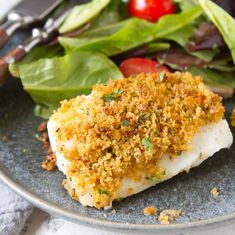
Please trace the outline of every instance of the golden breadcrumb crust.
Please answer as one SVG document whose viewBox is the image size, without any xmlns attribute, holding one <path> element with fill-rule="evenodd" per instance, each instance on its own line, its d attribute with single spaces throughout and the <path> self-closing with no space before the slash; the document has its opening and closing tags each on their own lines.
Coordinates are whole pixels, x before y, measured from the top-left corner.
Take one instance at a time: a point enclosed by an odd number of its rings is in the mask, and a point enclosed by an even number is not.
<svg viewBox="0 0 235 235">
<path fill-rule="evenodd" d="M 147 178 L 157 177 L 163 171 L 158 167 L 158 163 L 164 154 L 168 154 L 172 157 L 190 149 L 190 142 L 194 134 L 198 132 L 201 127 L 209 123 L 220 121 L 224 115 L 224 108 L 221 103 L 222 98 L 211 92 L 202 82 L 201 77 L 194 77 L 189 73 L 177 73 L 168 73 L 163 76 L 159 74 L 141 74 L 133 77 L 117 80 L 112 80 L 106 85 L 95 85 L 90 96 L 79 96 L 68 101 L 63 101 L 60 108 L 50 117 L 59 125 L 54 134 L 56 138 L 58 151 L 71 162 L 70 170 L 68 174 L 76 188 L 77 198 L 87 192 L 91 192 L 98 208 L 109 204 L 111 199 L 113 199 L 124 177 L 138 180 L 145 174 Z"/>
</svg>

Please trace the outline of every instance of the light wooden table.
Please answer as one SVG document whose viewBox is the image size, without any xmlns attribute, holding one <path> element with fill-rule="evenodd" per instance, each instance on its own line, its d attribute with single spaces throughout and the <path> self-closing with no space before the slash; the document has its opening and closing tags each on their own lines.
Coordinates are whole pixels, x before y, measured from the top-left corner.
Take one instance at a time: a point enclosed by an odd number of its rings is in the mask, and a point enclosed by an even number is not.
<svg viewBox="0 0 235 235">
<path fill-rule="evenodd" d="M 62 219 L 51 216 L 44 212 L 36 208 L 33 213 L 28 220 L 23 230 L 20 235 L 122 235 L 121 233 L 117 233 L 98 230 L 93 228 L 83 226 L 66 221 Z M 235 235 L 235 222 L 234 224 L 223 226 L 220 228 L 213 229 L 208 231 L 208 230 L 201 231 L 195 232 L 172 234 L 173 235 Z"/>
</svg>

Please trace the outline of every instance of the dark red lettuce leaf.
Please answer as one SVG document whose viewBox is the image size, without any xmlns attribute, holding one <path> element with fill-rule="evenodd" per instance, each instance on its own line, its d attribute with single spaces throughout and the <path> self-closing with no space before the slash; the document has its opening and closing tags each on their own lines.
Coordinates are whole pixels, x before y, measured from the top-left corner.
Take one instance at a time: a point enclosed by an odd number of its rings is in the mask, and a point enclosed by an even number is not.
<svg viewBox="0 0 235 235">
<path fill-rule="evenodd" d="M 161 63 L 167 65 L 173 69 L 176 70 L 186 70 L 191 67 L 208 68 L 215 68 L 222 71 L 234 71 L 234 67 L 235 66 L 231 65 L 230 66 L 231 58 L 227 53 L 220 54 L 214 59 L 210 62 L 206 62 L 188 53 L 182 49 L 180 48 L 173 48 L 175 49 L 170 49 L 166 51 L 158 52 L 156 55 L 156 59 Z"/>
<path fill-rule="evenodd" d="M 165 64 L 169 66 L 174 69 L 179 70 L 185 70 L 190 67 L 195 66 L 202 67 L 206 65 L 206 62 L 199 59 L 200 58 L 195 57 L 180 49 L 169 49 L 169 50 L 162 52 L 157 53 L 156 56 L 157 60 L 163 64 Z"/>
<path fill-rule="evenodd" d="M 222 37 L 217 29 L 212 23 L 208 22 L 205 21 L 200 24 L 199 27 L 194 34 L 190 40 L 187 46 L 188 51 L 190 52 L 194 52 L 203 50 L 214 49 L 215 47 L 223 50 L 223 49 L 227 47 Z M 235 1 L 233 0 L 212 0 L 221 7 L 232 16 L 235 17 Z"/>
<path fill-rule="evenodd" d="M 217 29 L 212 23 L 208 22 L 202 22 L 199 27 L 195 32 L 192 37 L 189 41 L 187 47 L 188 51 L 190 52 L 194 52 L 204 50 L 219 48 L 226 48 L 226 45 L 222 37 Z"/>
</svg>

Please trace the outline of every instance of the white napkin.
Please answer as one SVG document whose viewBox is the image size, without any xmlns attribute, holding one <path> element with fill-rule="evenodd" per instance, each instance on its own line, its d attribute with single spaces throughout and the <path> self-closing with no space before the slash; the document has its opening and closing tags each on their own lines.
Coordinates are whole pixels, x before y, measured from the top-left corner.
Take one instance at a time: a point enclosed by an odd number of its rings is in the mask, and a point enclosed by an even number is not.
<svg viewBox="0 0 235 235">
<path fill-rule="evenodd" d="M 1 195 L 0 204 L 0 234 L 3 235 L 17 235 L 22 229 L 27 219 L 31 213 L 32 213 L 33 209 L 32 205 L 20 197 L 16 194 L 4 184 L 0 181 L 0 197 Z"/>
</svg>

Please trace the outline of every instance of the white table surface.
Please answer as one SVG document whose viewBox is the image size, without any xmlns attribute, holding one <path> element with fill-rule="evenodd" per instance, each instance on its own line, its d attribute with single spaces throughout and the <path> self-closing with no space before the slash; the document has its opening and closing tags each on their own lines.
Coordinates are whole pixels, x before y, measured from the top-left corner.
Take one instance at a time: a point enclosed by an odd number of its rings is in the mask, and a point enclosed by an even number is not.
<svg viewBox="0 0 235 235">
<path fill-rule="evenodd" d="M 36 208 L 33 213 L 28 220 L 23 230 L 20 235 L 123 235 L 121 233 L 117 233 L 98 230 L 90 227 L 87 227 L 72 223 L 67 221 L 50 215 Z M 215 229 L 195 231 L 187 233 L 183 233 L 171 234 L 174 235 L 235 235 L 235 223 L 227 225 L 221 226 L 218 230 L 218 228 Z"/>
</svg>

